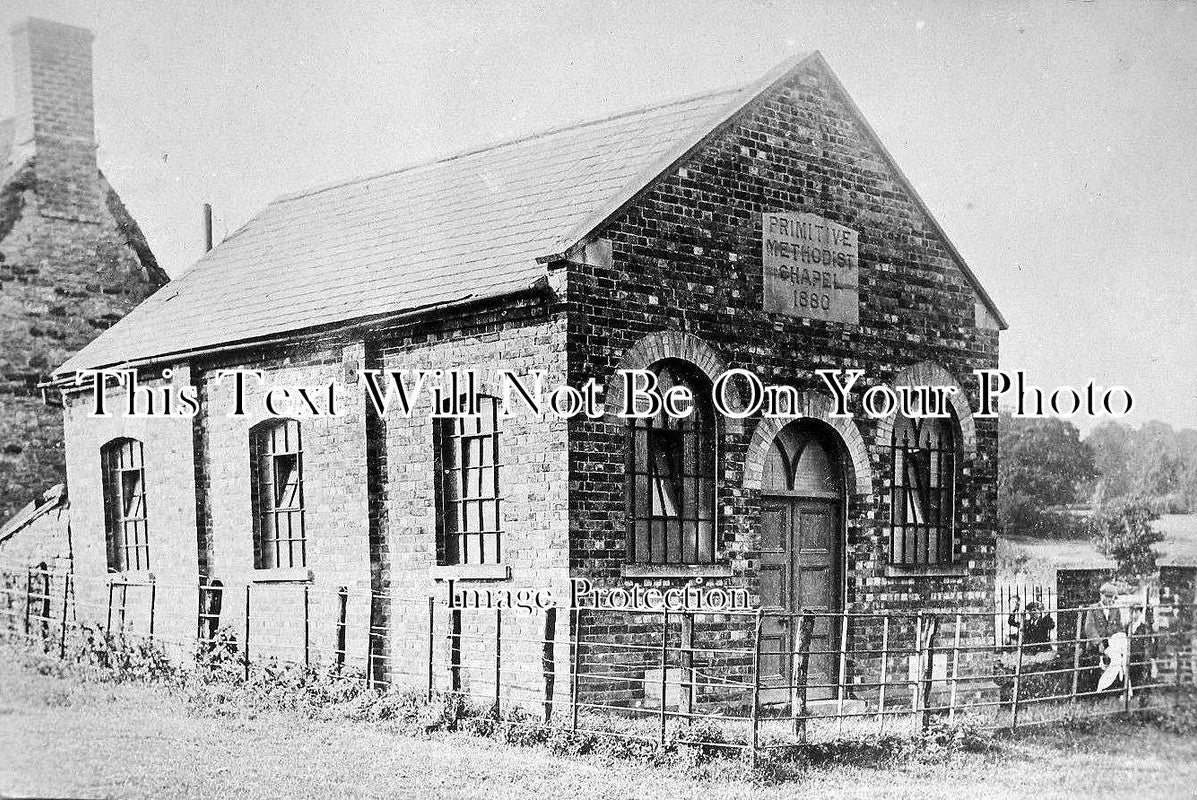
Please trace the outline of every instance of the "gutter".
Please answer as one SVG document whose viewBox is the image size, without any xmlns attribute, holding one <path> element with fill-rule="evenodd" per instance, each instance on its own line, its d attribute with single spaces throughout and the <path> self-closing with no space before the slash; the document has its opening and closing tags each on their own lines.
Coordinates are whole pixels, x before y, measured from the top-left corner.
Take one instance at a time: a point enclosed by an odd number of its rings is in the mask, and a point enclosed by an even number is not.
<svg viewBox="0 0 1197 800">
<path fill-rule="evenodd" d="M 83 371 L 137 369 L 166 362 L 182 361 L 254 347 L 265 347 L 282 344 L 294 344 L 371 327 L 385 321 L 399 323 L 440 311 L 455 309 L 488 299 L 494 299 L 528 291 L 550 291 L 547 280 L 543 276 L 530 284 L 514 291 L 485 295 L 467 293 L 453 299 L 396 312 L 387 312 L 345 323 L 331 323 L 301 332 L 291 331 L 229 343 L 176 351 L 148 357 L 80 368 L 72 374 L 54 376 L 38 385 L 47 404 L 60 404 L 49 399 L 49 390 L 56 389 L 63 391 L 78 387 L 76 376 Z"/>
</svg>

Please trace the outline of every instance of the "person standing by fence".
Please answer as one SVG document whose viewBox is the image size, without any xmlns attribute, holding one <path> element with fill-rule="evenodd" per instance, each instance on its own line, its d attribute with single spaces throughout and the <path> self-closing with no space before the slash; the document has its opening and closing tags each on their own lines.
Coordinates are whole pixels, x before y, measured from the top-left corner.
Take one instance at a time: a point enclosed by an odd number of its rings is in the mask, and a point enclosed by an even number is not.
<svg viewBox="0 0 1197 800">
<path fill-rule="evenodd" d="M 1027 604 L 1025 614 L 1020 614 L 1020 600 L 1015 598 L 1013 607 L 1006 622 L 1013 629 L 1022 628 L 1022 640 L 1024 653 L 1038 654 L 1051 652 L 1051 636 L 1056 624 L 1050 615 L 1044 613 L 1043 605 L 1035 600 Z"/>
<path fill-rule="evenodd" d="M 1099 588 L 1100 600 L 1085 609 L 1082 631 L 1086 669 L 1082 676 L 1081 692 L 1095 691 L 1101 671 L 1107 664 L 1106 652 L 1109 646 L 1110 637 L 1117 633 L 1125 631 L 1126 623 L 1122 609 L 1116 606 L 1117 587 L 1114 583 L 1107 581 Z"/>
</svg>

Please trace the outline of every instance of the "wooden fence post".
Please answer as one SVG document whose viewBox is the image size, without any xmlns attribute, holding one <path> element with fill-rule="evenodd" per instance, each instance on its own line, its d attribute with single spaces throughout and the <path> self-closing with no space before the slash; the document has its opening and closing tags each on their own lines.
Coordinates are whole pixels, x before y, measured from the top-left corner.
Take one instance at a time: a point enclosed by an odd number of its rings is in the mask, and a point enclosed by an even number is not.
<svg viewBox="0 0 1197 800">
<path fill-rule="evenodd" d="M 578 726 L 579 668 L 579 661 L 580 655 L 579 651 L 581 620 L 581 609 L 573 608 L 571 612 L 572 619 L 570 656 L 571 730 L 576 731 Z"/>
<path fill-rule="evenodd" d="M 500 717 L 501 684 L 502 644 L 502 608 L 495 608 L 495 638 L 494 671 L 495 696 L 494 707 L 494 716 L 497 721 Z"/>
<path fill-rule="evenodd" d="M 1134 622 L 1133 618 L 1133 614 L 1130 614 L 1126 628 L 1127 646 L 1123 674 L 1124 685 L 1123 688 L 1123 699 L 1124 713 L 1129 716 L 1130 711 L 1132 691 L 1131 668 L 1133 657 L 1132 653 L 1133 631 Z"/>
<path fill-rule="evenodd" d="M 790 687 L 794 734 L 799 740 L 804 740 L 807 732 L 807 716 L 808 712 L 807 693 L 809 662 L 809 643 L 815 620 L 812 615 L 800 614 L 797 620 L 797 642 L 795 648 L 798 654 L 798 670 L 792 670 L 794 685 Z"/>
<path fill-rule="evenodd" d="M 32 579 L 33 574 L 32 569 L 27 569 L 25 596 L 24 623 L 24 632 L 27 643 L 30 637 L 31 621 L 31 611 Z"/>
<path fill-rule="evenodd" d="M 62 610 L 61 616 L 60 639 L 59 655 L 60 659 L 65 659 L 68 605 L 69 591 L 72 578 L 72 574 L 68 573 L 64 576 L 63 585 Z"/>
<path fill-rule="evenodd" d="M 1076 613 L 1076 620 L 1075 635 L 1073 645 L 1072 687 L 1071 696 L 1071 700 L 1073 703 L 1077 702 L 1079 695 L 1080 663 L 1082 649 L 1083 639 L 1084 611 Z"/>
<path fill-rule="evenodd" d="M 931 695 L 932 695 L 934 671 L 934 641 L 938 631 L 939 616 L 933 614 L 927 622 L 923 652 L 923 660 L 920 664 L 922 670 L 921 677 L 922 681 L 921 688 L 922 693 L 921 704 L 922 711 L 920 721 L 920 730 L 926 730 L 930 722 Z"/>
<path fill-rule="evenodd" d="M 120 623 L 119 630 L 123 638 L 126 628 L 128 601 L 128 596 L 129 582 L 121 582 L 121 597 L 119 611 L 119 617 Z"/>
<path fill-rule="evenodd" d="M 954 724 L 956 716 L 958 674 L 959 666 L 959 656 L 962 628 L 962 614 L 956 614 L 952 651 L 952 658 L 951 681 L 949 689 L 949 724 Z"/>
<path fill-rule="evenodd" d="M 1017 730 L 1020 706 L 1021 678 L 1023 659 L 1023 645 L 1025 624 L 1020 624 L 1017 636 L 1017 649 L 1016 662 L 1012 693 L 1012 715 L 1011 726 L 1012 730 Z"/>
<path fill-rule="evenodd" d="M 845 611 L 840 617 L 840 638 L 839 647 L 837 691 L 837 736 L 842 734 L 843 728 L 843 711 L 846 693 L 847 669 L 848 622 L 849 618 Z"/>
<path fill-rule="evenodd" d="M 155 626 L 156 602 L 156 582 L 151 580 L 150 585 L 149 619 L 148 628 L 148 640 L 152 646 L 154 640 Z"/>
<path fill-rule="evenodd" d="M 427 697 L 431 701 L 434 691 L 434 673 L 435 623 L 435 595 L 429 595 L 428 602 L 427 658 Z"/>
<path fill-rule="evenodd" d="M 338 590 L 338 619 L 336 631 L 335 654 L 335 664 L 338 670 L 344 666 L 346 657 L 347 645 L 347 620 L 348 586 L 341 586 Z"/>
<path fill-rule="evenodd" d="M 305 668 L 310 668 L 311 661 L 310 658 L 310 585 L 305 583 L 303 586 L 303 644 L 304 662 Z"/>
<path fill-rule="evenodd" d="M 111 632 L 112 610 L 115 585 L 111 581 L 108 585 L 108 594 L 106 612 L 106 627 L 105 625 L 106 635 L 110 638 L 111 636 Z"/>
<path fill-rule="evenodd" d="M 665 742 L 667 721 L 666 702 L 667 686 L 667 644 L 669 617 L 669 610 L 662 610 L 662 634 L 660 668 L 661 668 L 660 697 L 659 742 L 663 746 Z"/>
<path fill-rule="evenodd" d="M 890 615 L 886 614 L 883 621 L 881 649 L 880 680 L 878 703 L 879 736 L 884 733 L 886 721 L 886 692 L 888 683 Z"/>
<path fill-rule="evenodd" d="M 919 727 L 920 713 L 919 709 L 921 693 L 920 687 L 923 667 L 923 614 L 919 613 L 916 618 L 914 631 L 915 639 L 915 667 L 913 679 L 909 679 L 911 694 L 911 727 L 917 731 Z"/>
<path fill-rule="evenodd" d="M 760 671 L 761 637 L 763 618 L 763 609 L 758 608 L 756 613 L 752 667 L 753 680 L 752 691 L 751 722 L 751 752 L 750 756 L 752 769 L 756 768 L 758 760 L 759 732 L 759 717 Z"/>
<path fill-rule="evenodd" d="M 374 684 L 374 594 L 372 588 L 367 595 L 368 599 L 366 641 L 366 665 L 365 688 L 368 689 L 372 688 Z"/>
<path fill-rule="evenodd" d="M 245 587 L 244 604 L 245 623 L 244 624 L 244 645 L 243 649 L 244 659 L 244 679 L 248 682 L 250 673 L 250 642 L 251 584 L 247 582 Z"/>
<path fill-rule="evenodd" d="M 556 674 L 555 651 L 556 625 L 557 610 L 556 606 L 551 606 L 544 610 L 544 619 L 542 643 L 542 671 L 544 682 L 544 720 L 546 724 L 550 723 L 552 717 Z"/>
</svg>

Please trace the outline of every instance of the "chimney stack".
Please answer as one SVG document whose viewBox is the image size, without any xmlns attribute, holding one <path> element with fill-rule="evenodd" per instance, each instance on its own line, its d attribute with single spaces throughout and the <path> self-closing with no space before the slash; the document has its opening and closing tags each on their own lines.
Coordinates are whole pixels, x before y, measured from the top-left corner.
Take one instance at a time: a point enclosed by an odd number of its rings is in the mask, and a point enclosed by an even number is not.
<svg viewBox="0 0 1197 800">
<path fill-rule="evenodd" d="M 16 118 L 13 135 L 14 165 L 31 158 L 34 162 L 39 210 L 43 216 L 88 222 L 100 219 L 101 199 L 99 195 L 92 97 L 92 32 L 86 29 L 30 17 L 12 28 L 12 46 L 15 81 Z"/>
<path fill-rule="evenodd" d="M 203 232 L 204 252 L 206 253 L 212 250 L 213 246 L 213 219 L 212 206 L 208 203 L 203 203 Z"/>
</svg>

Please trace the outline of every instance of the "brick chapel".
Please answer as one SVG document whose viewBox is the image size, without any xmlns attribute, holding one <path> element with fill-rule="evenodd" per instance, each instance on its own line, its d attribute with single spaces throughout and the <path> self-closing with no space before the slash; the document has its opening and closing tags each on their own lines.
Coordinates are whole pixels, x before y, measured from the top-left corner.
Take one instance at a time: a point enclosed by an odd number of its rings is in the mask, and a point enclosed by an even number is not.
<svg viewBox="0 0 1197 800">
<path fill-rule="evenodd" d="M 371 651 L 384 661 L 381 676 L 399 682 L 423 672 L 429 597 L 440 596 L 448 579 L 480 586 L 557 586 L 582 576 L 597 585 L 743 586 L 766 607 L 791 610 L 990 609 L 995 564 L 997 420 L 976 418 L 976 369 L 996 368 L 1003 317 L 820 54 L 794 58 L 749 86 L 664 103 L 369 177 L 283 196 L 56 371 L 66 404 L 67 467 L 79 576 L 145 578 L 191 590 L 158 592 L 160 636 L 194 636 L 198 584 L 217 580 L 236 591 L 223 612 L 236 629 L 244 602 L 293 608 L 300 591 L 314 603 L 303 640 L 333 641 L 332 614 L 320 607 L 348 595 L 348 652 L 367 653 L 369 631 L 386 631 Z M 650 369 L 663 385 L 691 387 L 699 401 L 688 419 L 501 416 L 489 384 L 478 415 L 464 420 L 377 413 L 361 394 L 348 394 L 337 417 L 260 412 L 269 385 L 359 384 L 362 369 L 545 370 L 547 384 L 603 383 L 611 409 L 618 369 Z M 958 388 L 949 416 L 939 419 L 836 417 L 818 369 L 863 369 L 854 397 L 871 387 L 933 384 Z M 91 394 L 69 384 L 77 369 L 137 367 L 142 386 L 193 391 L 200 412 L 184 419 L 122 415 L 120 386 L 110 386 L 111 416 L 96 417 Z M 798 391 L 800 410 L 789 419 L 722 416 L 701 400 L 723 373 L 736 368 Z M 244 390 L 255 415 L 228 416 L 235 386 L 218 375 L 229 368 L 262 371 Z M 295 642 L 297 628 L 292 623 L 254 627 L 254 641 Z M 980 617 L 965 638 L 993 641 Z M 785 646 L 792 632 L 775 625 L 763 633 Z M 840 633 L 824 625 L 814 636 L 831 643 Z M 631 626 L 594 616 L 590 625 Z"/>
</svg>

